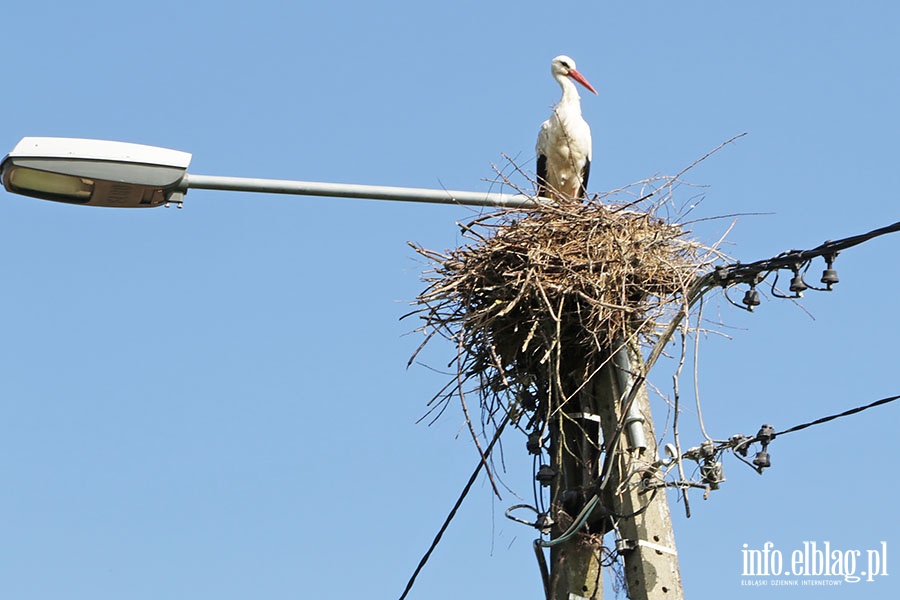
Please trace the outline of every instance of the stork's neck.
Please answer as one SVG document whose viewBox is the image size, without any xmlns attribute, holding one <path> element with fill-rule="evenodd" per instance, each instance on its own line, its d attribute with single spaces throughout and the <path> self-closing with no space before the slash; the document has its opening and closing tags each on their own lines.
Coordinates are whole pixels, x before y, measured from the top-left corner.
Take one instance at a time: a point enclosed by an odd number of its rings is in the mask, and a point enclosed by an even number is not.
<svg viewBox="0 0 900 600">
<path fill-rule="evenodd" d="M 580 104 L 580 96 L 573 81 L 567 76 L 560 74 L 555 77 L 562 90 L 562 95 L 558 105 L 559 107 L 566 106 L 568 110 L 574 111 L 580 113 L 581 109 Z"/>
</svg>

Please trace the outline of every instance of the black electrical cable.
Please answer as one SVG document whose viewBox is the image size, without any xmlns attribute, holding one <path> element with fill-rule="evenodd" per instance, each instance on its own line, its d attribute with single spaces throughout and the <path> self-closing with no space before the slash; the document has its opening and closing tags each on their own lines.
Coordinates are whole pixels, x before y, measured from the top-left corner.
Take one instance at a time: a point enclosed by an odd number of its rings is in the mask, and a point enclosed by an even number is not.
<svg viewBox="0 0 900 600">
<path fill-rule="evenodd" d="M 900 399 L 900 395 L 881 399 L 864 406 L 857 407 L 840 413 L 820 418 L 814 421 L 794 426 L 782 431 L 776 433 L 775 437 L 802 430 L 807 428 L 834 420 L 840 418 L 852 415 L 874 407 L 886 404 L 894 401 Z"/>
<path fill-rule="evenodd" d="M 639 509 L 629 514 L 619 514 L 607 508 L 601 502 L 600 505 L 601 509 L 609 516 L 618 519 L 626 519 L 633 518 L 642 514 L 648 509 L 656 497 L 659 487 L 651 488 L 651 494 L 649 500 Z"/>
<path fill-rule="evenodd" d="M 816 257 L 834 258 L 840 251 L 860 244 L 880 236 L 900 231 L 900 221 L 890 225 L 873 230 L 869 232 L 833 241 L 828 241 L 815 248 L 808 250 L 792 250 L 771 258 L 749 263 L 736 263 L 719 267 L 713 272 L 703 276 L 704 279 L 708 278 L 724 287 L 741 283 L 753 283 L 760 274 L 775 271 L 779 269 L 793 269 L 805 264 Z"/>
<path fill-rule="evenodd" d="M 436 535 L 427 551 L 423 556 L 409 580 L 399 600 L 404 600 L 414 584 L 417 577 L 427 562 L 454 517 L 478 476 L 484 464 L 484 460 L 479 460 L 478 464 L 456 502 Z M 484 452 L 485 457 L 489 456 L 494 446 L 499 439 L 503 430 L 510 420 L 509 414 L 507 414 L 496 429 L 494 436 Z"/>
<path fill-rule="evenodd" d="M 809 422 L 803 423 L 775 433 L 768 439 L 773 440 L 780 436 L 806 429 L 810 427 L 832 421 L 843 417 L 850 416 L 875 407 L 887 404 L 900 399 L 900 394 L 878 400 L 868 404 L 835 414 L 823 417 Z M 730 440 L 720 443 L 715 447 L 716 451 L 730 449 L 737 453 L 755 443 L 761 441 L 759 436 L 752 437 L 736 436 Z M 690 460 L 697 460 L 697 454 L 690 450 L 682 454 L 682 458 Z M 738 456 L 744 463 L 751 464 L 739 456 Z"/>
<path fill-rule="evenodd" d="M 551 600 L 551 592 L 549 571 L 543 549 L 539 543 L 539 538 L 533 541 L 533 547 L 538 563 L 546 600 Z"/>
</svg>

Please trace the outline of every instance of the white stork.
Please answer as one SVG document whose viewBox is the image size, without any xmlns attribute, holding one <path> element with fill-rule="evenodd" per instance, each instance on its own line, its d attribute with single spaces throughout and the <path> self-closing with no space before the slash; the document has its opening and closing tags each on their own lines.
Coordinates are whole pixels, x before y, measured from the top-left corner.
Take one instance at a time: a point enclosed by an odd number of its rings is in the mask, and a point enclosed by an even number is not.
<svg viewBox="0 0 900 600">
<path fill-rule="evenodd" d="M 551 61 L 551 73 L 562 89 L 562 96 L 549 119 L 542 123 L 536 144 L 537 162 L 538 195 L 560 201 L 570 201 L 584 198 L 588 181 L 592 151 L 590 127 L 582 117 L 580 99 L 577 89 L 572 80 L 576 81 L 595 94 L 596 90 L 576 69 L 574 60 L 562 54 Z"/>
</svg>

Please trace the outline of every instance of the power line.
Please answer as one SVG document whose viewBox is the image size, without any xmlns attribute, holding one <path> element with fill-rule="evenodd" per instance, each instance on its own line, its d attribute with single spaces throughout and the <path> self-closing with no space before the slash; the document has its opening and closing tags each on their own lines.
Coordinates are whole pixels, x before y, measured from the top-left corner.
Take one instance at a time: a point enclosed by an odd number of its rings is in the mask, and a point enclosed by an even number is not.
<svg viewBox="0 0 900 600">
<path fill-rule="evenodd" d="M 775 287 L 777 280 L 772 284 L 773 295 L 778 297 L 799 298 L 804 290 L 831 291 L 834 284 L 838 282 L 837 272 L 833 268 L 833 263 L 840 252 L 880 236 L 900 231 L 900 222 L 896 222 L 866 233 L 826 242 L 810 250 L 790 250 L 771 258 L 748 263 L 737 262 L 716 267 L 712 271 L 696 276 L 685 291 L 684 296 L 685 309 L 689 309 L 706 293 L 719 287 L 725 288 L 725 297 L 735 306 L 752 311 L 760 302 L 755 287 L 772 273 L 781 270 L 790 270 L 795 273 L 789 290 L 795 295 L 788 296 L 778 293 Z M 672 318 L 650 353 L 648 360 L 648 370 L 663 351 L 671 336 L 680 324 L 687 311 L 679 311 Z M 807 284 L 803 277 L 813 258 L 824 257 L 827 267 L 820 280 L 827 287 L 821 288 Z M 728 288 L 743 283 L 749 284 L 750 288 L 742 301 L 744 307 L 729 299 L 727 292 Z"/>
<path fill-rule="evenodd" d="M 461 493 L 432 542 L 430 546 L 420 561 L 409 580 L 399 600 L 404 600 L 413 586 L 418 575 L 422 570 L 450 524 L 478 476 L 482 468 L 485 464 L 485 460 L 480 460 Z M 496 442 L 498 441 L 503 430 L 510 419 L 509 413 L 507 414 L 496 429 L 494 436 L 484 452 L 483 457 L 489 456 Z"/>
<path fill-rule="evenodd" d="M 763 425 L 755 437 L 750 437 L 740 434 L 733 436 L 728 440 L 715 444 L 708 442 L 698 447 L 691 448 L 682 454 L 682 459 L 698 461 L 710 458 L 723 450 L 730 449 L 736 453 L 745 456 L 751 444 L 758 442 L 766 446 L 777 437 L 802 430 L 841 418 L 853 415 L 878 406 L 884 405 L 899 399 L 900 395 L 896 395 L 878 400 L 871 403 L 790 427 L 777 433 L 770 425 Z M 754 463 L 753 467 L 760 473 L 767 466 Z"/>
<path fill-rule="evenodd" d="M 776 437 L 801 430 L 840 418 L 852 415 L 874 407 L 890 403 L 900 398 L 900 395 L 881 399 L 866 405 L 858 407 L 836 414 L 820 418 L 816 420 L 791 427 L 775 434 Z"/>
<path fill-rule="evenodd" d="M 831 258 L 832 260 L 843 250 L 863 243 L 877 237 L 900 231 L 900 221 L 890 225 L 861 234 L 834 241 L 827 241 L 819 246 L 808 250 L 790 250 L 771 258 L 744 264 L 739 262 L 717 268 L 710 275 L 722 286 L 729 286 L 741 283 L 753 283 L 762 274 L 781 269 L 798 269 L 813 259 L 819 257 Z"/>
<path fill-rule="evenodd" d="M 712 287 L 719 286 L 726 289 L 735 285 L 747 283 L 750 287 L 742 301 L 745 306 L 739 305 L 726 296 L 732 304 L 752 311 L 754 306 L 759 305 L 759 296 L 754 288 L 772 273 L 776 272 L 776 278 L 772 285 L 773 296 L 781 297 L 796 298 L 801 296 L 803 291 L 810 289 L 821 291 L 831 291 L 833 285 L 838 282 L 837 272 L 833 268 L 833 263 L 840 252 L 880 236 L 900 231 L 900 221 L 862 234 L 856 235 L 834 241 L 827 241 L 817 247 L 807 250 L 790 250 L 771 258 L 745 264 L 739 262 L 717 267 L 713 271 L 698 278 L 698 289 L 702 293 Z M 820 280 L 826 287 L 820 288 L 805 282 L 803 276 L 813 260 L 821 256 L 826 261 L 826 268 Z M 790 283 L 790 292 L 794 295 L 788 296 L 776 290 L 777 274 L 778 270 L 791 270 L 794 275 Z"/>
</svg>

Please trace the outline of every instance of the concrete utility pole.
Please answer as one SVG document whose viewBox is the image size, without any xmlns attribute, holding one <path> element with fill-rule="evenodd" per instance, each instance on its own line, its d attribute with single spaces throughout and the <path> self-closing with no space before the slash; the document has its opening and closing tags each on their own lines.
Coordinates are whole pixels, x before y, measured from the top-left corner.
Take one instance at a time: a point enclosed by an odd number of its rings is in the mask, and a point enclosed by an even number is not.
<svg viewBox="0 0 900 600">
<path fill-rule="evenodd" d="M 602 599 L 602 577 L 603 537 L 615 524 L 618 548 L 624 559 L 626 588 L 630 600 L 680 600 L 684 598 L 665 488 L 646 490 L 641 484 L 643 473 L 652 473 L 657 450 L 647 393 L 642 382 L 625 421 L 626 427 L 616 449 L 608 479 L 601 490 L 603 460 L 599 448 L 612 443 L 623 412 L 622 402 L 629 394 L 635 374 L 641 373 L 642 364 L 636 353 L 623 346 L 585 386 L 561 420 L 562 425 L 551 429 L 551 444 L 557 476 L 551 489 L 553 501 L 552 515 L 557 522 L 550 539 L 560 538 L 573 520 L 560 517 L 564 514 L 573 517 L 598 492 L 599 501 L 581 532 L 551 549 L 551 600 Z"/>
</svg>

